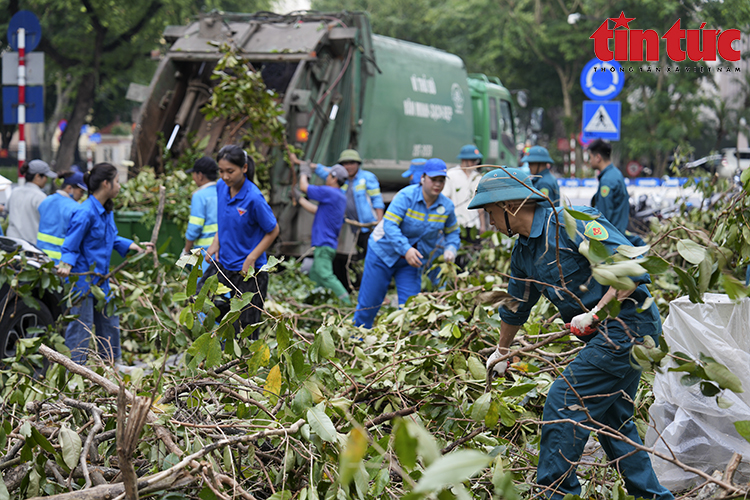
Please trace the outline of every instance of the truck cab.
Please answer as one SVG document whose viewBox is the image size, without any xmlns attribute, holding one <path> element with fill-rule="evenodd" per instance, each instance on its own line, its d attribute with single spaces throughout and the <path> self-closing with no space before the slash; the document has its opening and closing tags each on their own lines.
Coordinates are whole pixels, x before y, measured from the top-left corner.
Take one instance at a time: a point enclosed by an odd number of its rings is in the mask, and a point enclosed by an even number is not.
<svg viewBox="0 0 750 500">
<path fill-rule="evenodd" d="M 515 128 L 510 93 L 502 84 L 498 77 L 488 77 L 483 74 L 469 74 L 468 81 L 471 94 L 471 102 L 473 115 L 474 143 L 484 155 L 484 164 L 493 164 L 518 167 L 518 157 L 516 150 Z"/>
</svg>

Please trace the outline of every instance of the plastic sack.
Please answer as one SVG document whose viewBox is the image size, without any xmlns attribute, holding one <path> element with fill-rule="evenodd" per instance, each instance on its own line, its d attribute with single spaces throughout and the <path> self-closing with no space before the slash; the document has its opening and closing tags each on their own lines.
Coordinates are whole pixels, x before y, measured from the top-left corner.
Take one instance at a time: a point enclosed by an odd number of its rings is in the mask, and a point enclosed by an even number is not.
<svg viewBox="0 0 750 500">
<path fill-rule="evenodd" d="M 724 471 L 734 452 L 750 458 L 750 443 L 737 433 L 733 422 L 750 419 L 750 298 L 735 303 L 725 295 L 705 293 L 704 304 L 692 304 L 686 296 L 671 302 L 668 316 L 663 326 L 664 335 L 672 353 L 683 352 L 697 359 L 701 353 L 723 364 L 741 380 L 744 391 L 741 395 L 725 389 L 719 395 L 733 403 L 729 409 L 719 409 L 715 398 L 701 395 L 699 384 L 685 386 L 679 381 L 686 373 L 664 371 L 656 374 L 653 386 L 655 401 L 651 407 L 650 413 L 653 426 L 648 428 L 645 444 L 668 456 L 672 454 L 682 463 L 711 474 L 716 470 Z M 654 469 L 662 485 L 674 492 L 691 488 L 704 481 L 700 478 L 667 461 L 652 455 Z M 735 475 L 734 483 L 741 484 L 750 480 L 750 467 L 744 459 Z M 668 366 L 676 366 L 673 360 Z"/>
</svg>

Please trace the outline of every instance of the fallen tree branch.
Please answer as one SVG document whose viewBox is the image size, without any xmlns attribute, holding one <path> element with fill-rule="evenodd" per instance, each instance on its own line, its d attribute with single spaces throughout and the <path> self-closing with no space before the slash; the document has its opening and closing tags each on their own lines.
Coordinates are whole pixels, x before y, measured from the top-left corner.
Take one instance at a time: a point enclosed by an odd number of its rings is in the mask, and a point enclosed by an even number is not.
<svg viewBox="0 0 750 500">
<path fill-rule="evenodd" d="M 245 443 L 272 436 L 285 436 L 296 433 L 307 422 L 303 419 L 298 419 L 291 427 L 276 429 L 270 429 L 252 434 L 222 439 L 205 446 L 200 450 L 184 458 L 178 463 L 166 470 L 141 479 L 137 484 L 139 496 L 162 490 L 181 488 L 193 482 L 197 479 L 192 473 L 183 471 L 186 467 L 191 466 L 200 471 L 200 465 L 197 460 L 217 449 L 241 443 Z M 117 483 L 93 487 L 88 489 L 42 497 L 37 497 L 28 500 L 121 500 L 125 498 L 125 489 L 123 483 Z"/>
<path fill-rule="evenodd" d="M 52 362 L 56 363 L 61 365 L 71 372 L 80 375 L 84 378 L 100 386 L 113 396 L 117 396 L 119 389 L 119 385 L 101 376 L 84 366 L 80 365 L 46 345 L 42 344 L 39 348 L 39 352 Z M 184 453 L 175 443 L 171 432 L 165 427 L 157 423 L 158 418 L 153 411 L 149 411 L 145 421 L 150 424 L 155 433 L 171 453 L 175 453 L 178 456 L 182 456 Z M 128 391 L 124 389 L 124 394 L 127 402 L 132 404 L 134 400 L 134 396 Z"/>
<path fill-rule="evenodd" d="M 103 429 L 103 424 L 101 418 L 103 411 L 93 404 L 81 402 L 70 398 L 63 398 L 62 401 L 65 405 L 86 411 L 91 414 L 94 424 L 87 437 L 80 456 L 80 467 L 84 477 L 85 483 L 84 489 L 92 487 L 92 481 L 89 472 L 87 462 L 87 456 L 89 456 L 94 440 L 99 431 Z"/>
</svg>

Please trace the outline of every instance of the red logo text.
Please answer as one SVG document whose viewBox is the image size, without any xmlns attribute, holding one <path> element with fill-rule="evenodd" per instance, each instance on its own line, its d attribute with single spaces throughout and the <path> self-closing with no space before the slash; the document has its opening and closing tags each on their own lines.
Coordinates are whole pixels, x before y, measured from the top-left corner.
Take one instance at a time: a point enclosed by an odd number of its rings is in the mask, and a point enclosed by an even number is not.
<svg viewBox="0 0 750 500">
<path fill-rule="evenodd" d="M 606 19 L 590 37 L 594 42 L 595 56 L 603 61 L 643 61 L 645 56 L 645 61 L 659 61 L 660 51 L 660 37 L 655 30 L 630 29 L 628 23 L 636 18 L 627 18 L 622 11 L 619 17 Z M 741 52 L 732 48 L 732 42 L 740 40 L 741 34 L 739 29 L 718 30 L 714 29 L 704 29 L 706 23 L 701 24 L 699 29 L 681 29 L 681 21 L 679 18 L 661 38 L 665 40 L 668 59 L 678 62 L 688 59 L 692 61 L 717 61 L 717 55 L 727 61 L 740 61 Z M 610 49 L 610 42 L 614 38 L 614 51 Z M 609 29 L 609 20 L 615 23 L 613 29 Z M 681 40 L 685 40 L 684 46 Z"/>
</svg>

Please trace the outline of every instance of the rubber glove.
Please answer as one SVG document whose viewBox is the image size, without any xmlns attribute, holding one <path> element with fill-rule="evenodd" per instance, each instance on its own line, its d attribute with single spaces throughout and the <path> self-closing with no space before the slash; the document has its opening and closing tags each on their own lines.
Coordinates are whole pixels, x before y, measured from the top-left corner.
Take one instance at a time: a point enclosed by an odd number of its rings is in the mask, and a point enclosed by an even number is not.
<svg viewBox="0 0 750 500">
<path fill-rule="evenodd" d="M 448 249 L 444 251 L 443 257 L 446 263 L 447 262 L 454 262 L 455 260 L 456 255 L 454 251 Z"/>
<path fill-rule="evenodd" d="M 312 170 L 310 164 L 310 162 L 302 162 L 300 165 L 299 171 L 300 175 L 306 175 L 310 180 L 312 177 Z"/>
<path fill-rule="evenodd" d="M 601 309 L 596 305 L 591 311 L 577 315 L 571 321 L 569 325 L 571 332 L 572 333 L 577 336 L 587 336 L 592 334 L 596 331 L 596 327 L 592 325 L 599 319 L 595 314 Z"/>
<path fill-rule="evenodd" d="M 494 365 L 493 369 L 497 374 L 499 376 L 504 377 L 508 367 L 508 363 L 507 360 L 498 363 Z M 496 348 L 495 352 L 492 353 L 488 359 L 486 365 L 486 366 L 489 371 L 491 363 L 503 356 L 500 352 L 498 348 Z"/>
</svg>

